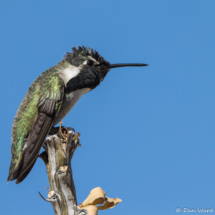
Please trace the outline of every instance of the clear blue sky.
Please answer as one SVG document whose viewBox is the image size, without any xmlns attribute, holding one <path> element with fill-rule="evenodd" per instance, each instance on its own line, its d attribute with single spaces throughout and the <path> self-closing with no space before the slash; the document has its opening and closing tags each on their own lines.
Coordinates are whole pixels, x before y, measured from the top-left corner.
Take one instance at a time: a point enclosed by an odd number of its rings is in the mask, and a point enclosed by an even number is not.
<svg viewBox="0 0 215 215">
<path fill-rule="evenodd" d="M 161 215 L 184 214 L 175 212 L 177 207 L 196 209 L 202 207 L 215 209 L 215 77 L 214 61 L 215 57 L 215 0 L 167 0 L 163 1 L 157 0 L 117 0 L 101 1 L 97 0 L 29 1 L 25 0 L 15 1 L 1 0 L 0 7 L 0 65 L 1 77 L 0 81 L 1 103 L 1 174 L 0 178 L 1 190 L 0 200 L 1 214 L 45 215 L 54 213 L 51 205 L 40 198 L 38 191 L 47 197 L 47 191 L 43 188 L 49 186 L 44 164 L 39 159 L 32 171 L 25 181 L 17 186 L 14 182 L 6 183 L 10 161 L 12 123 L 17 110 L 29 86 L 39 74 L 59 62 L 72 46 L 83 45 L 94 48 L 106 59 L 112 63 L 147 63 L 151 66 L 144 68 L 119 68 L 111 71 L 99 87 L 82 97 L 75 107 L 63 121 L 64 125 L 71 126 L 81 133 L 81 141 L 82 147 L 77 149 L 72 162 L 78 202 L 82 202 L 87 196 L 92 188 L 100 186 L 106 191 L 108 196 L 121 198 L 123 202 L 113 209 L 99 212 L 104 215 L 133 214 Z"/>
</svg>

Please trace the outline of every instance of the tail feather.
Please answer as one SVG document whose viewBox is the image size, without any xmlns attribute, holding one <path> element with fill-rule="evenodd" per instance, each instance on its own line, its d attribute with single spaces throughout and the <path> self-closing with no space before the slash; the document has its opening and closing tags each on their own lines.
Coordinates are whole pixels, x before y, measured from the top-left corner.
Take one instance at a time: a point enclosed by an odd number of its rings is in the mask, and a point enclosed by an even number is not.
<svg viewBox="0 0 215 215">
<path fill-rule="evenodd" d="M 37 137 L 33 139 L 33 140 L 29 137 L 26 144 L 28 145 L 28 146 L 23 153 L 21 161 L 19 165 L 13 172 L 9 173 L 8 180 L 9 181 L 11 181 L 17 179 L 16 181 L 16 185 L 17 184 L 24 180 L 30 172 L 34 165 L 43 143 L 51 127 L 52 123 L 53 120 L 49 117 L 46 116 L 46 120 L 43 124 L 41 131 L 38 135 L 33 135 Z M 36 132 L 33 129 L 32 133 Z"/>
<path fill-rule="evenodd" d="M 7 183 L 10 181 L 12 181 L 16 179 L 19 175 L 21 171 L 23 164 L 23 160 L 21 160 L 21 161 L 17 168 L 11 172 L 10 171 L 7 179 Z"/>
<path fill-rule="evenodd" d="M 35 159 L 35 160 L 27 170 L 28 171 L 26 171 L 21 175 L 18 176 L 16 182 L 16 184 L 18 184 L 24 180 L 28 175 L 32 169 L 37 159 Z"/>
</svg>

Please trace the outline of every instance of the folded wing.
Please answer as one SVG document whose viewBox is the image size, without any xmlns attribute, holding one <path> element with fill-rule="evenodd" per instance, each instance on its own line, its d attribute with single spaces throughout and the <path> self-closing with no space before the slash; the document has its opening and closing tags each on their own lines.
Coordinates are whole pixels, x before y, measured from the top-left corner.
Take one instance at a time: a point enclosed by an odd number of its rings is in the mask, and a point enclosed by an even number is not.
<svg viewBox="0 0 215 215">
<path fill-rule="evenodd" d="M 38 113 L 35 121 L 33 127 L 29 133 L 28 138 L 26 139 L 22 149 L 22 156 L 21 160 L 18 165 L 14 170 L 9 172 L 8 181 L 16 179 L 17 184 L 23 181 L 27 176 L 33 167 L 44 141 L 50 130 L 53 124 L 53 121 L 59 110 L 61 106 L 64 90 L 62 86 L 61 89 L 55 87 L 55 88 L 50 86 L 43 94 L 40 98 L 37 105 Z"/>
</svg>

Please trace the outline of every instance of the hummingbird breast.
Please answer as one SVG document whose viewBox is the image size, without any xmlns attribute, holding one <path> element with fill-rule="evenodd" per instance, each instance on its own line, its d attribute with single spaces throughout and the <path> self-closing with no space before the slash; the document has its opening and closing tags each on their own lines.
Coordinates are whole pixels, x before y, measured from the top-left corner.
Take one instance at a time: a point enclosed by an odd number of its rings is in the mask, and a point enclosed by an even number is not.
<svg viewBox="0 0 215 215">
<path fill-rule="evenodd" d="M 62 120 L 69 112 L 74 106 L 80 98 L 83 95 L 91 90 L 90 88 L 82 88 L 84 89 L 79 89 L 74 91 L 68 92 L 70 93 L 65 93 L 64 96 L 63 100 L 62 105 L 57 115 L 54 120 L 53 126 L 54 126 Z"/>
</svg>

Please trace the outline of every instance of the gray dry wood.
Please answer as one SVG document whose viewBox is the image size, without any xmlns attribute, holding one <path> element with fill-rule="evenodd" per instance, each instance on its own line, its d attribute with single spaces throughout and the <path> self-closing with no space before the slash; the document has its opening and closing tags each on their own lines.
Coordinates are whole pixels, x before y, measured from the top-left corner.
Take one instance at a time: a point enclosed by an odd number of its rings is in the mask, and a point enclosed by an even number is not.
<svg viewBox="0 0 215 215">
<path fill-rule="evenodd" d="M 49 136 L 46 140 L 44 147 L 45 151 L 38 156 L 44 161 L 46 166 L 50 187 L 47 200 L 39 193 L 42 198 L 47 201 L 51 203 L 54 209 L 55 215 L 76 215 L 81 212 L 77 207 L 76 193 L 72 173 L 71 164 L 71 160 L 74 152 L 77 147 L 80 146 L 79 140 L 78 136 L 81 134 L 77 133 L 75 136 L 74 132 L 69 130 L 66 137 L 60 138 L 57 134 Z"/>
</svg>

